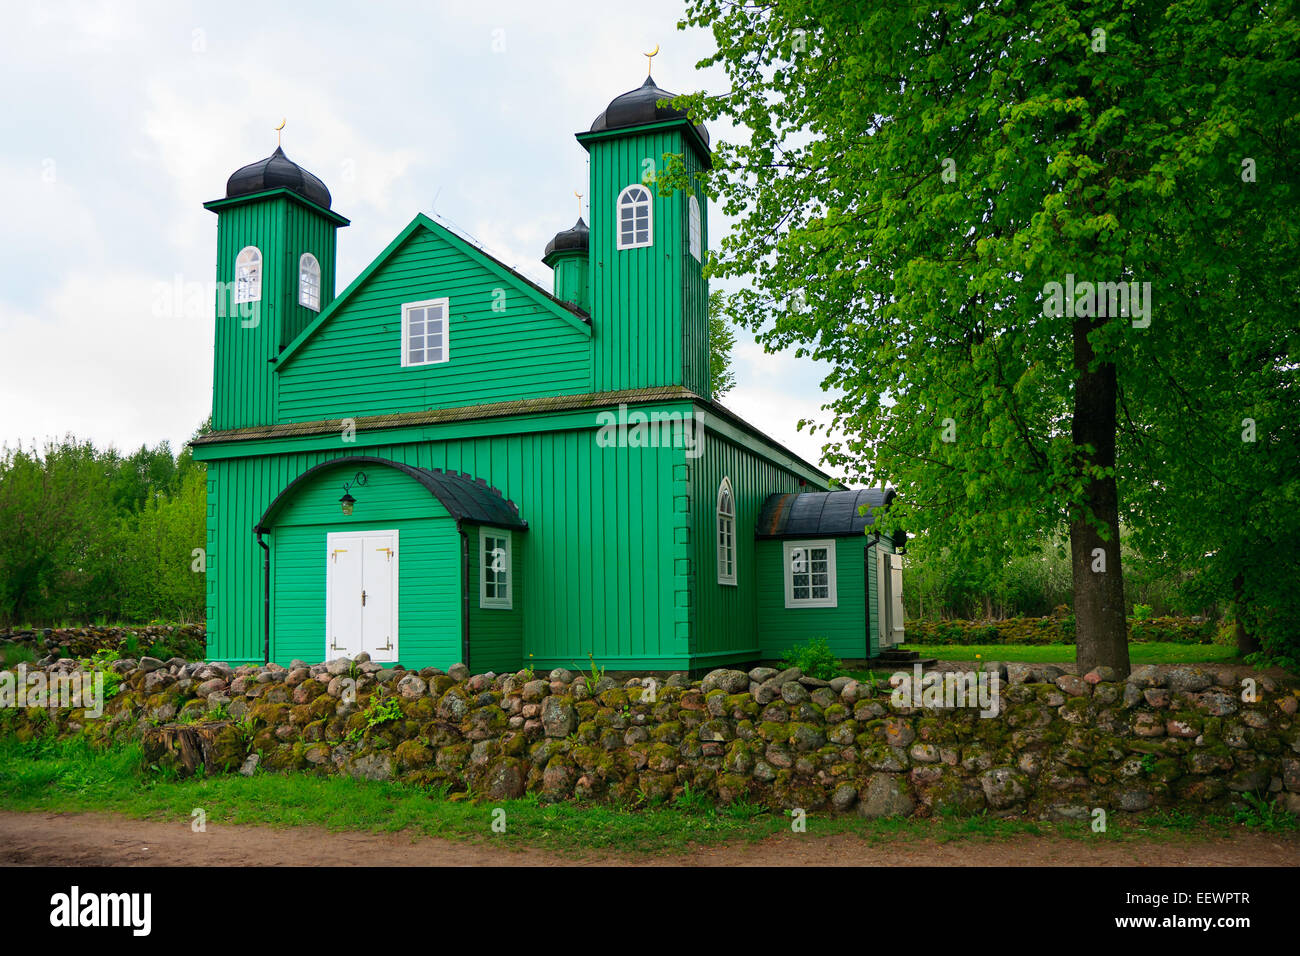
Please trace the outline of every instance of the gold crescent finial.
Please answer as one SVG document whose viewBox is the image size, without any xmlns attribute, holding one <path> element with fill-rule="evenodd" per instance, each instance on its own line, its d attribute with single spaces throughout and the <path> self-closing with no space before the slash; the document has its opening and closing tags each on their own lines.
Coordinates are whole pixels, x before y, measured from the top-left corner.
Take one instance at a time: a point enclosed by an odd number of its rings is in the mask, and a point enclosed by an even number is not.
<svg viewBox="0 0 1300 956">
<path fill-rule="evenodd" d="M 287 119 L 283 117 L 280 123 L 276 128 L 277 134 L 277 146 L 281 146 L 281 132 L 285 127 Z"/>
<path fill-rule="evenodd" d="M 574 190 L 574 194 L 578 200 L 578 206 L 579 216 L 581 219 L 582 209 L 582 205 L 581 201 L 583 193 L 582 194 Z"/>
<path fill-rule="evenodd" d="M 648 62 L 647 68 L 649 73 L 653 71 L 651 70 L 652 64 L 652 58 L 658 54 L 660 49 L 659 43 L 655 45 L 654 51 L 644 54 L 647 58 Z"/>
</svg>

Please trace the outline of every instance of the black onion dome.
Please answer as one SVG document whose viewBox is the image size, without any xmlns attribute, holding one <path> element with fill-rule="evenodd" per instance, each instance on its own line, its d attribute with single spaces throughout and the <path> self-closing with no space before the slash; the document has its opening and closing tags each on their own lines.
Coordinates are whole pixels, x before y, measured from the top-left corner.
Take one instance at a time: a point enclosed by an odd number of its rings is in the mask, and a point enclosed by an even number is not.
<svg viewBox="0 0 1300 956">
<path fill-rule="evenodd" d="M 658 88 L 651 76 L 647 76 L 645 83 L 639 88 L 616 97 L 592 124 L 590 131 L 595 132 L 636 126 L 673 119 L 685 119 L 688 115 L 686 111 L 667 106 L 661 107 L 657 105 L 659 100 L 672 99 L 677 95 Z M 702 124 L 695 124 L 695 130 L 707 147 L 710 141 L 708 132 Z"/>
<path fill-rule="evenodd" d="M 331 195 L 322 180 L 293 162 L 278 148 L 267 158 L 243 167 L 230 176 L 227 185 L 227 198 L 235 198 L 277 188 L 287 188 L 327 210 L 331 205 Z"/>
<path fill-rule="evenodd" d="M 590 231 L 588 226 L 580 216 L 574 226 L 569 229 L 557 233 L 547 244 L 544 251 L 543 260 L 553 253 L 572 251 L 587 251 L 589 247 L 589 239 Z"/>
</svg>

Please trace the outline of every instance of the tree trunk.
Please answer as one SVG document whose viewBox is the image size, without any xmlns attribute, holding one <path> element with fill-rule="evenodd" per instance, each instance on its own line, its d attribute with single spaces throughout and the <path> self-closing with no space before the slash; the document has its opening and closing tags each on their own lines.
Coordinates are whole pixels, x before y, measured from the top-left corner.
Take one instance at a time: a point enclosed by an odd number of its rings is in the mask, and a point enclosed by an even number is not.
<svg viewBox="0 0 1300 956">
<path fill-rule="evenodd" d="M 1232 612 L 1234 619 L 1234 630 L 1238 655 L 1242 657 L 1257 652 L 1261 649 L 1260 643 L 1254 634 L 1250 633 L 1246 627 L 1243 616 L 1244 596 L 1243 598 L 1244 580 L 1242 573 L 1238 572 L 1233 581 L 1234 604 Z"/>
<path fill-rule="evenodd" d="M 1070 530 L 1078 668 L 1081 675 L 1101 665 L 1112 667 L 1121 678 L 1130 672 L 1120 547 L 1117 483 L 1113 474 L 1088 480 L 1084 490 L 1084 508 L 1071 515 Z M 1105 322 L 1104 316 L 1073 318 L 1074 367 L 1078 376 L 1075 387 L 1072 435 L 1075 446 L 1090 445 L 1093 453 L 1079 453 L 1085 465 L 1113 469 L 1115 465 L 1117 377 L 1115 364 L 1104 362 L 1091 369 L 1094 353 L 1087 334 Z M 1087 511 L 1107 529 L 1109 541 L 1103 539 L 1097 527 L 1088 520 Z"/>
</svg>

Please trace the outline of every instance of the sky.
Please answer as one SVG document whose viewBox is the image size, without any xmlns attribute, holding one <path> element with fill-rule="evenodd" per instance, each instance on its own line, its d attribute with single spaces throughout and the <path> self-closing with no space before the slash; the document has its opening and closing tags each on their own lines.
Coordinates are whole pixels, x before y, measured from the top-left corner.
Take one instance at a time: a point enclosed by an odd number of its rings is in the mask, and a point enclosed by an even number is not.
<svg viewBox="0 0 1300 956">
<path fill-rule="evenodd" d="M 177 451 L 211 411 L 214 320 L 210 285 L 215 279 L 216 216 L 201 203 L 222 197 L 229 174 L 275 150 L 277 125 L 284 119 L 283 150 L 330 187 L 334 209 L 353 222 L 338 234 L 338 291 L 346 287 L 420 211 L 435 216 L 548 289 L 552 275 L 539 259 L 548 239 L 577 218 L 576 192 L 588 193 L 586 153 L 574 139 L 616 95 L 642 85 L 647 51 L 659 46 L 653 70 L 657 84 L 673 93 L 727 88 L 723 71 L 694 67 L 714 49 L 709 31 L 676 29 L 685 7 L 677 0 L 476 3 L 30 3 L 10 8 L 0 40 L 0 202 L 8 227 L 0 231 L 0 444 L 29 447 L 70 434 L 127 452 L 166 439 Z M 799 418 L 824 419 L 823 366 L 792 354 L 767 354 L 741 329 L 733 356 L 737 385 L 723 403 L 806 459 L 818 464 L 824 438 L 797 431 Z M 714 246 L 729 224 L 711 204 L 710 231 Z M 737 138 L 726 123 L 713 123 L 714 142 Z"/>
</svg>

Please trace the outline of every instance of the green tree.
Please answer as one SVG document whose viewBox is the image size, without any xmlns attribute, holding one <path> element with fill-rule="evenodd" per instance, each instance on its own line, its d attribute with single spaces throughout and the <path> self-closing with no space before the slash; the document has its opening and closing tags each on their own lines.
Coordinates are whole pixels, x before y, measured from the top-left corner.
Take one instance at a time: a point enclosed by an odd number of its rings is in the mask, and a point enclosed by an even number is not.
<svg viewBox="0 0 1300 956">
<path fill-rule="evenodd" d="M 710 385 L 712 398 L 719 399 L 735 386 L 735 378 L 732 366 L 732 352 L 735 342 L 735 331 L 728 319 L 725 310 L 725 296 L 721 290 L 713 290 L 709 296 L 709 311 Z"/>
<path fill-rule="evenodd" d="M 1298 29 L 1289 3 L 1143 0 L 951 2 L 935 6 L 796 0 L 751 4 L 690 0 L 685 23 L 711 27 L 718 51 L 700 65 L 721 64 L 731 90 L 681 98 L 704 121 L 726 115 L 745 133 L 737 143 L 719 144 L 709 187 L 738 220 L 713 264 L 714 275 L 749 277 L 753 286 L 730 297 L 727 310 L 770 348 L 794 346 L 831 363 L 832 425 L 851 437 L 828 448 L 828 459 L 861 480 L 890 481 L 900 492 L 887 521 L 919 532 L 916 549 L 949 547 L 960 557 L 1022 553 L 1053 533 L 1068 533 L 1080 665 L 1128 669 L 1119 525 L 1168 527 L 1186 551 L 1188 536 L 1222 540 L 1251 503 L 1222 494 L 1216 515 L 1169 516 L 1195 497 L 1172 483 L 1214 481 L 1195 456 L 1223 450 L 1225 417 L 1207 414 L 1196 446 L 1180 444 L 1174 417 L 1215 389 L 1239 394 L 1213 407 L 1260 406 L 1270 442 L 1285 448 L 1297 417 L 1294 393 L 1277 395 L 1294 308 L 1296 229 L 1297 187 Z M 1212 383 L 1206 360 L 1233 374 L 1264 360 L 1264 372 Z M 1232 466 L 1258 469 L 1259 462 L 1242 453 Z"/>
<path fill-rule="evenodd" d="M 127 620 L 146 621 L 156 618 L 171 620 L 202 620 L 205 612 L 205 556 L 202 552 L 206 539 L 206 476 L 201 469 L 192 469 L 186 474 L 174 497 L 151 499 L 123 532 L 122 617 Z"/>
</svg>

